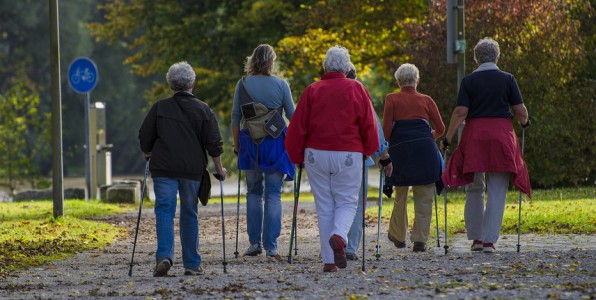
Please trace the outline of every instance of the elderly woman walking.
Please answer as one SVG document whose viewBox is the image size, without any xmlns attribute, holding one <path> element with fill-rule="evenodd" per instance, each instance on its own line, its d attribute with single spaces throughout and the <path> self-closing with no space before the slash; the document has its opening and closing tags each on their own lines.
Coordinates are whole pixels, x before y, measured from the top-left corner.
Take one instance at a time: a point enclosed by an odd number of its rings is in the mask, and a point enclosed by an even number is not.
<svg viewBox="0 0 596 300">
<path fill-rule="evenodd" d="M 350 70 L 350 58 L 347 48 L 336 46 L 327 51 L 323 65 L 325 73 L 321 80 L 310 85 L 304 90 L 294 116 L 289 126 L 286 144 L 291 162 L 298 164 L 304 163 L 314 196 L 318 220 L 321 254 L 324 265 L 323 272 L 333 272 L 340 268 L 345 268 L 347 264 L 345 249 L 348 239 L 347 234 L 352 224 L 357 206 L 358 193 L 361 187 L 363 159 L 373 154 L 379 147 L 379 141 L 376 122 L 369 94 L 362 84 L 355 80 L 349 79 L 344 75 Z"/>
<path fill-rule="evenodd" d="M 464 214 L 468 239 L 472 241 L 471 251 L 496 252 L 495 244 L 499 237 L 504 211 L 507 190 L 511 176 L 515 186 L 530 197 L 530 186 L 528 174 L 518 141 L 511 123 L 513 117 L 510 108 L 523 128 L 530 125 L 528 114 L 514 76 L 499 69 L 496 64 L 500 55 L 498 43 L 489 37 L 479 40 L 474 49 L 474 59 L 479 66 L 474 72 L 463 78 L 458 95 L 457 106 L 453 112 L 445 138 L 442 142 L 442 148 L 446 147 L 451 143 L 458 128 L 465 119 L 465 126 L 458 146 L 449 160 L 442 178 L 447 187 L 465 185 L 466 201 Z M 484 194 L 486 188 L 487 197 L 485 209 Z"/>
<path fill-rule="evenodd" d="M 238 81 L 234 96 L 232 115 L 232 127 L 234 142 L 234 151 L 238 157 L 238 169 L 245 171 L 247 186 L 247 229 L 250 245 L 243 255 L 256 256 L 262 254 L 262 248 L 266 249 L 266 256 L 273 257 L 278 254 L 277 239 L 280 235 L 282 211 L 281 204 L 281 191 L 283 180 L 293 180 L 295 169 L 294 165 L 290 162 L 284 146 L 285 134 L 285 123 L 281 115 L 284 111 L 287 119 L 291 119 L 295 110 L 289 85 L 286 81 L 272 74 L 276 56 L 274 50 L 270 45 L 262 44 L 255 48 L 251 56 L 247 58 L 245 69 L 247 76 Z M 255 132 L 251 132 L 246 128 L 247 120 L 250 116 L 244 116 L 245 111 L 241 107 L 253 108 L 252 103 L 258 103 L 270 111 L 276 110 L 280 123 L 274 125 L 281 131 L 278 136 L 254 136 Z M 241 131 L 240 127 L 241 121 L 245 122 Z M 256 111 L 248 109 L 248 114 Z"/>
<path fill-rule="evenodd" d="M 157 101 L 151 108 L 144 120 L 139 131 L 140 146 L 146 158 L 151 157 L 150 169 L 154 184 L 155 200 L 156 231 L 157 237 L 156 266 L 152 275 L 156 277 L 166 276 L 174 261 L 174 222 L 178 194 L 180 199 L 180 238 L 182 246 L 182 260 L 186 275 L 199 275 L 204 274 L 198 249 L 198 194 L 202 176 L 206 171 L 207 159 L 206 152 L 211 156 L 218 174 L 224 180 L 227 173 L 222 166 L 220 156 L 223 152 L 221 137 L 216 119 L 209 106 L 192 94 L 196 74 L 186 61 L 171 65 L 166 76 L 167 81 L 174 94 L 170 98 Z"/>
<path fill-rule="evenodd" d="M 400 92 L 388 94 L 385 102 L 383 124 L 383 130 L 385 138 L 390 141 L 389 148 L 389 153 L 394 164 L 394 168 L 391 180 L 396 187 L 396 197 L 389 228 L 388 238 L 399 248 L 404 248 L 408 226 L 406 204 L 409 186 L 413 186 L 415 215 L 411 236 L 414 252 L 425 252 L 429 234 L 432 215 L 432 201 L 435 189 L 435 184 L 440 181 L 442 169 L 442 161 L 435 141 L 444 133 L 445 127 L 435 103 L 431 97 L 417 92 L 416 88 L 419 82 L 419 72 L 416 66 L 412 64 L 402 64 L 395 73 L 395 77 L 400 88 Z"/>
</svg>

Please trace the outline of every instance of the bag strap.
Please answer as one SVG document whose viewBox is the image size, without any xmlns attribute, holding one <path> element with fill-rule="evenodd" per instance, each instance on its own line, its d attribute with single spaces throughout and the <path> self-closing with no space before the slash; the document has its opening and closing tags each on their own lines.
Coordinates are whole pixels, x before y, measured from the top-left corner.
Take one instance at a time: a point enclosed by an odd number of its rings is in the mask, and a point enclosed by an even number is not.
<svg viewBox="0 0 596 300">
<path fill-rule="evenodd" d="M 205 163 L 205 170 L 207 169 L 208 161 L 207 155 L 206 148 L 198 137 L 198 135 L 194 127 L 190 121 L 190 120 L 184 110 L 177 101 L 175 95 L 172 100 L 173 100 L 180 110 L 183 115 L 184 115 L 187 122 L 192 129 L 200 144 L 203 151 Z"/>
<path fill-rule="evenodd" d="M 253 97 L 249 94 L 245 86 L 244 79 L 245 81 L 245 77 L 244 75 L 241 79 L 241 83 L 239 91 L 239 95 L 240 105 L 248 104 L 254 102 L 256 102 Z"/>
</svg>

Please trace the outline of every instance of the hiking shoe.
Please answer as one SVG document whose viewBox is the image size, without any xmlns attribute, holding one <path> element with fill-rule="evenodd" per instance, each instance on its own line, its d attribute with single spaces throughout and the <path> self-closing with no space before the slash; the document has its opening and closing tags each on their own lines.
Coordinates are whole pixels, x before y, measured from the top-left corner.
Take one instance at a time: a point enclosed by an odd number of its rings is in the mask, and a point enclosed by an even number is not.
<svg viewBox="0 0 596 300">
<path fill-rule="evenodd" d="M 196 268 L 186 268 L 184 274 L 185 275 L 201 275 L 205 274 L 205 272 L 201 265 Z"/>
<path fill-rule="evenodd" d="M 340 236 L 334 234 L 330 239 L 329 242 L 334 254 L 334 261 L 336 266 L 341 269 L 346 268 L 347 264 L 347 260 L 345 250 L 345 244 L 343 240 Z"/>
<path fill-rule="evenodd" d="M 483 247 L 482 252 L 485 253 L 495 253 L 496 251 L 496 250 L 493 243 L 483 243 Z"/>
<path fill-rule="evenodd" d="M 426 243 L 422 242 L 414 242 L 413 248 L 413 252 L 425 252 L 426 250 Z"/>
<path fill-rule="evenodd" d="M 388 234 L 388 239 L 392 242 L 393 242 L 396 248 L 404 248 L 406 247 L 406 243 L 401 241 L 399 241 Z"/>
<path fill-rule="evenodd" d="M 169 258 L 163 258 L 158 261 L 154 270 L 153 275 L 155 277 L 161 277 L 166 276 L 172 264 Z"/>
<path fill-rule="evenodd" d="M 471 251 L 483 251 L 483 242 L 479 240 L 473 240 L 473 242 L 471 246 Z"/>
<path fill-rule="evenodd" d="M 266 252 L 266 256 L 269 257 L 274 257 L 278 256 L 278 253 L 276 249 L 272 249 L 272 250 L 267 249 Z"/>
<path fill-rule="evenodd" d="M 254 243 L 256 244 L 251 244 L 251 245 L 244 253 L 245 256 L 256 256 L 261 254 L 262 253 L 262 249 L 260 243 Z"/>
<path fill-rule="evenodd" d="M 323 272 L 337 272 L 337 268 L 338 269 L 336 265 L 334 264 L 324 264 Z"/>
<path fill-rule="evenodd" d="M 346 253 L 346 256 L 347 260 L 355 261 L 359 259 L 357 255 L 354 253 Z"/>
</svg>

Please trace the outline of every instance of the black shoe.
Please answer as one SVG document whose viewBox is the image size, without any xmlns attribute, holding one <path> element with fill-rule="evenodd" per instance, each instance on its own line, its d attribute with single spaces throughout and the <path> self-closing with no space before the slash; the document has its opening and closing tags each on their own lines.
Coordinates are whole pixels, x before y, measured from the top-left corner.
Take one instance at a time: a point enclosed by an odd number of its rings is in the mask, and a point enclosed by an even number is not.
<svg viewBox="0 0 596 300">
<path fill-rule="evenodd" d="M 413 251 L 414 252 L 425 252 L 426 250 L 426 243 L 420 242 L 414 242 Z"/>
<path fill-rule="evenodd" d="M 163 258 L 158 261 L 154 270 L 153 275 L 155 277 L 161 277 L 166 276 L 172 264 L 169 258 Z"/>
<path fill-rule="evenodd" d="M 392 242 L 393 242 L 396 248 L 404 248 L 406 247 L 406 243 L 401 241 L 399 241 L 388 234 L 388 239 Z"/>
<path fill-rule="evenodd" d="M 355 261 L 359 259 L 359 257 L 354 253 L 346 253 L 346 256 L 347 260 Z"/>
</svg>

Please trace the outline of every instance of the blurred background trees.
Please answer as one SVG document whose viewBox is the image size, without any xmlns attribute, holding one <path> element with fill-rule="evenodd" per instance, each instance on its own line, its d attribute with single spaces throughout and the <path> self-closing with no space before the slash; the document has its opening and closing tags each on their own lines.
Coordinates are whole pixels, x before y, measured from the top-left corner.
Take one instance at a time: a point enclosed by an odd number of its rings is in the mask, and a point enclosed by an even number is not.
<svg viewBox="0 0 596 300">
<path fill-rule="evenodd" d="M 415 63 L 421 71 L 419 91 L 430 95 L 437 103 L 446 124 L 455 105 L 457 81 L 456 66 L 445 64 L 445 0 L 336 0 L 322 1 L 242 0 L 200 1 L 178 0 L 60 0 L 61 73 L 65 75 L 69 64 L 75 57 L 86 56 L 96 61 L 99 71 L 98 85 L 91 95 L 92 100 L 107 103 L 108 143 L 113 143 L 113 169 L 116 174 L 141 173 L 143 162 L 138 146 L 137 131 L 150 104 L 169 95 L 164 76 L 172 62 L 187 60 L 197 71 L 195 94 L 216 112 L 226 141 L 224 159 L 229 169 L 235 170 L 235 158 L 231 151 L 230 112 L 235 85 L 242 75 L 245 59 L 259 43 L 268 43 L 274 46 L 278 55 L 276 74 L 289 81 L 296 103 L 304 87 L 321 77 L 324 53 L 332 45 L 342 45 L 348 48 L 359 73 L 359 78 L 370 91 L 375 107 L 381 118 L 385 94 L 397 90 L 392 74 L 401 63 Z M 534 186 L 593 185 L 596 179 L 596 126 L 595 115 L 596 75 L 594 5 L 590 0 L 546 0 L 466 1 L 466 74 L 474 70 L 473 47 L 481 37 L 494 37 L 501 45 L 500 68 L 515 75 L 534 124 L 526 136 L 526 157 Z M 31 102 L 38 115 L 37 124 L 43 124 L 49 109 L 49 42 L 47 37 L 48 7 L 45 1 L 24 0 L 0 2 L 0 99 L 3 103 L 24 93 L 33 98 L 39 94 L 39 103 Z M 83 96 L 73 92 L 63 76 L 64 161 L 66 176 L 83 176 L 85 165 Z M 48 175 L 50 165 L 48 149 L 41 150 L 29 159 L 37 176 Z M 32 124 L 31 130 L 24 131 L 25 140 L 43 142 L 44 131 Z M 0 181 L 7 181 L 7 162 L 0 164 Z M 0 104 L 3 114 L 12 104 Z M 0 126 L 10 126 L 5 117 Z M 10 146 L 0 141 L 2 151 Z"/>
</svg>

